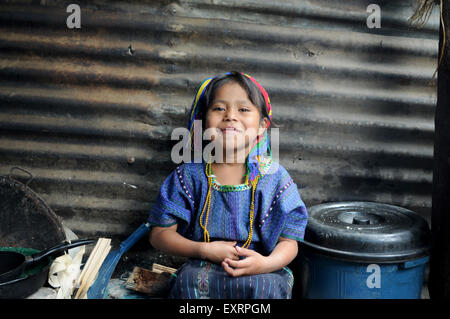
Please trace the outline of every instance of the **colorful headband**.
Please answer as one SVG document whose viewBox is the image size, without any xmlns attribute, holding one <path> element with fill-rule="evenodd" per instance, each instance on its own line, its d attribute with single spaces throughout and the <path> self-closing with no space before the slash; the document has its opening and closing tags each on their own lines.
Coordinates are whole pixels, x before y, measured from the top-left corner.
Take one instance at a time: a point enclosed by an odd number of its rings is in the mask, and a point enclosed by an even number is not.
<svg viewBox="0 0 450 319">
<path fill-rule="evenodd" d="M 266 91 L 254 78 L 247 74 L 241 73 L 243 75 L 250 79 L 259 89 L 262 94 L 264 98 L 269 118 L 269 120 L 267 126 L 268 128 L 270 124 L 272 117 L 272 112 L 270 100 L 267 92 Z M 230 74 L 232 73 L 228 73 L 226 74 Z"/>
</svg>

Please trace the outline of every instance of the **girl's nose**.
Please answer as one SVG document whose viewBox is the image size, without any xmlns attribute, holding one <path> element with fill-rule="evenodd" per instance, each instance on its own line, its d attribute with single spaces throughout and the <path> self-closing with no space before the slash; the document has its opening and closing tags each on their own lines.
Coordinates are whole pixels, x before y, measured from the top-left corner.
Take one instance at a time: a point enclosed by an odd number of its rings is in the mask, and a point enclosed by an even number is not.
<svg viewBox="0 0 450 319">
<path fill-rule="evenodd" d="M 228 108 L 227 108 L 225 113 L 224 120 L 236 120 L 236 113 L 234 109 L 235 108 L 230 107 Z"/>
</svg>

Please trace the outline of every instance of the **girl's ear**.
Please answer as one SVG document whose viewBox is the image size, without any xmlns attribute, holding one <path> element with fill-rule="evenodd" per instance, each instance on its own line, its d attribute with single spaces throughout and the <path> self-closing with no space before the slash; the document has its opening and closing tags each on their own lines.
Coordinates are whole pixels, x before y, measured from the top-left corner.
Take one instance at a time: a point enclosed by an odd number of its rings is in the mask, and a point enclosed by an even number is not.
<svg viewBox="0 0 450 319">
<path fill-rule="evenodd" d="M 269 119 L 266 117 L 264 117 L 260 124 L 260 126 L 258 130 L 258 135 L 260 135 L 264 133 L 267 128 L 268 122 L 269 124 Z"/>
</svg>

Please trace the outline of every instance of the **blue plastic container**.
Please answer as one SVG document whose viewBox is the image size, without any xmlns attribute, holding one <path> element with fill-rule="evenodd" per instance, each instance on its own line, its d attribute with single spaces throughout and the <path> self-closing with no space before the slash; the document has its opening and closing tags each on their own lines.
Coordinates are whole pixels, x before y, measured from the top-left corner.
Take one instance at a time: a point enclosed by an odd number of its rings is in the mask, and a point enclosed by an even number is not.
<svg viewBox="0 0 450 319">
<path fill-rule="evenodd" d="M 307 252 L 301 257 L 302 281 L 302 291 L 305 291 L 303 298 L 314 299 L 413 299 L 420 299 L 426 263 L 429 261 L 429 257 L 423 257 L 410 262 L 396 263 L 392 264 L 360 263 L 342 261 L 317 254 Z"/>
<path fill-rule="evenodd" d="M 305 234 L 305 240 L 302 244 L 299 255 L 301 296 L 305 298 L 315 298 L 338 299 L 344 298 L 371 299 L 420 299 L 424 279 L 425 267 L 429 260 L 430 232 L 426 221 L 418 215 L 406 209 L 390 205 L 366 202 L 344 202 L 318 205 L 310 208 L 308 225 Z"/>
</svg>

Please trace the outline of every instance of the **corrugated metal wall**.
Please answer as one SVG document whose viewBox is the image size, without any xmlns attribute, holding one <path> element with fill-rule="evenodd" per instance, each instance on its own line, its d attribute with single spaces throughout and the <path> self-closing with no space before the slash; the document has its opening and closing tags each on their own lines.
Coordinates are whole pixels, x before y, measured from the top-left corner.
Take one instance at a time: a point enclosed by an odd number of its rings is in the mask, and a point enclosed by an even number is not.
<svg viewBox="0 0 450 319">
<path fill-rule="evenodd" d="M 0 174 L 7 174 L 12 166 L 19 166 L 32 172 L 35 178 L 29 186 L 44 198 L 69 228 L 79 235 L 125 236 L 146 218 L 163 179 L 175 166 L 170 160 L 170 135 L 173 128 L 185 126 L 185 116 L 199 82 L 207 76 L 231 70 L 241 70 L 253 75 L 269 91 L 274 109 L 274 121 L 280 125 L 280 160 L 294 178 L 307 205 L 330 201 L 366 200 L 390 203 L 418 211 L 429 219 L 431 200 L 434 110 L 436 101 L 436 86 L 429 83 L 436 64 L 438 45 L 438 19 L 436 11 L 422 30 L 408 28 L 407 18 L 412 14 L 416 1 L 377 1 L 381 8 L 381 29 L 368 29 L 366 8 L 373 1 L 306 1 L 160 0 L 135 2 L 77 1 L 81 8 L 81 29 L 68 29 L 66 6 L 75 1 L 5 1 L 0 7 Z"/>
</svg>

